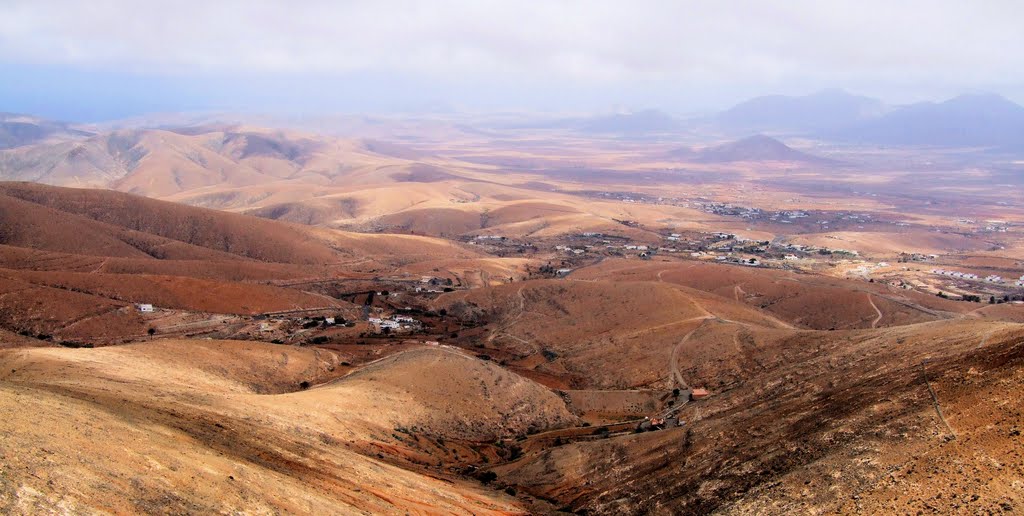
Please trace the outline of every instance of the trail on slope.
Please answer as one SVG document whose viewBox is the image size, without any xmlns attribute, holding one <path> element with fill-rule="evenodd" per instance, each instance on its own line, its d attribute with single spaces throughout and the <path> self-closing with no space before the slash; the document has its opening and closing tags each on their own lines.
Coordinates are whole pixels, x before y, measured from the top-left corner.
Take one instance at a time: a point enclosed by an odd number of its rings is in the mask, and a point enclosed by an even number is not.
<svg viewBox="0 0 1024 516">
<path fill-rule="evenodd" d="M 512 339 L 531 347 L 536 350 L 537 346 L 525 339 L 519 337 L 510 333 L 511 328 L 517 325 L 520 321 L 524 313 L 526 313 L 526 299 L 523 293 L 524 286 L 520 286 L 516 291 L 517 299 L 516 314 L 509 318 L 506 323 L 490 334 L 487 338 L 487 343 L 492 343 L 498 336 L 504 336 Z"/>
<path fill-rule="evenodd" d="M 871 326 L 872 329 L 876 328 L 879 321 L 883 318 L 883 314 L 874 302 L 871 294 L 867 292 L 867 297 L 868 301 L 871 306 L 877 313 L 877 317 L 872 321 Z"/>
<path fill-rule="evenodd" d="M 672 349 L 670 360 L 670 373 L 672 377 L 681 389 L 688 389 L 690 388 L 680 372 L 678 365 L 678 355 L 683 345 L 685 345 L 695 332 L 701 328 L 710 317 L 708 318 L 704 318 L 699 325 L 685 335 Z"/>
<path fill-rule="evenodd" d="M 738 284 L 734 286 L 734 295 L 735 299 L 737 302 L 741 302 L 740 296 L 741 294 L 745 297 L 746 296 L 746 292 L 741 288 L 741 284 Z"/>
</svg>

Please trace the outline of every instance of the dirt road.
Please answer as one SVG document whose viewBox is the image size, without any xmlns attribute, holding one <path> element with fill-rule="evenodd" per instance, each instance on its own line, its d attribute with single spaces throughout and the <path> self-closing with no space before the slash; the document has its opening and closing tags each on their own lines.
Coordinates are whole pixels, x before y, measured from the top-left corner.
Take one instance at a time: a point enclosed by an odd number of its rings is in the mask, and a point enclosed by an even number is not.
<svg viewBox="0 0 1024 516">
<path fill-rule="evenodd" d="M 871 306 L 877 313 L 877 317 L 873 320 L 871 324 L 871 328 L 876 328 L 879 321 L 883 318 L 883 314 L 873 301 L 872 295 L 868 292 L 867 297 L 868 301 Z"/>
</svg>

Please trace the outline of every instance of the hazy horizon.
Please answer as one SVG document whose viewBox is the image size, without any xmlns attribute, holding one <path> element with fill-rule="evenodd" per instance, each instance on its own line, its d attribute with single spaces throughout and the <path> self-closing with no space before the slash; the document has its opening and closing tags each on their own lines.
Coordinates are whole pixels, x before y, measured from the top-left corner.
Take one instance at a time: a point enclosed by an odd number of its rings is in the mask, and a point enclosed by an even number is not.
<svg viewBox="0 0 1024 516">
<path fill-rule="evenodd" d="M 1024 7 L 1015 1 L 967 5 L 951 2 L 907 2 L 895 7 L 882 2 L 791 2 L 782 7 L 731 2 L 692 6 L 654 1 L 623 5 L 612 2 L 557 2 L 539 6 L 448 2 L 304 3 L 297 8 L 283 2 L 151 5 L 115 0 L 80 5 L 74 2 L 33 2 L 9 1 L 0 23 L 0 75 L 17 79 L 0 82 L 0 111 L 29 113 L 79 122 L 102 121 L 156 112 L 233 111 L 252 113 L 378 113 L 456 111 L 604 112 L 655 108 L 678 114 L 718 110 L 752 97 L 769 94 L 804 95 L 832 87 L 898 104 L 945 99 L 967 92 L 994 92 L 1024 102 L 1024 57 L 1005 50 L 1024 46 L 1024 33 L 1018 29 Z"/>
</svg>

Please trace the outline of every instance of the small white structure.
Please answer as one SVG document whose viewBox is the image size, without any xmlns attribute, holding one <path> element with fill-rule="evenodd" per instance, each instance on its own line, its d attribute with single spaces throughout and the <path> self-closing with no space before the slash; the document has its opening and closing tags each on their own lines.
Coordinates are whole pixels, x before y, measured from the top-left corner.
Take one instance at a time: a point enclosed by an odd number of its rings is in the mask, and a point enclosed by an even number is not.
<svg viewBox="0 0 1024 516">
<path fill-rule="evenodd" d="M 324 321 L 324 322 L 329 325 L 333 325 L 337 322 L 336 321 L 334 317 L 326 317 Z"/>
<path fill-rule="evenodd" d="M 139 311 L 145 313 L 150 313 L 154 312 L 154 308 L 152 304 L 138 304 L 137 306 Z"/>
</svg>

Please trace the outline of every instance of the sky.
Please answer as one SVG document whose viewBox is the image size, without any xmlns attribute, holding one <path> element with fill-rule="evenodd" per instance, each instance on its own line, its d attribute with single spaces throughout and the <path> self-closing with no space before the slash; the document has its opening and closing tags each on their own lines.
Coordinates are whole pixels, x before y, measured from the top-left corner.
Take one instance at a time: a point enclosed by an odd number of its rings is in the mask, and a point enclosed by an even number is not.
<svg viewBox="0 0 1024 516">
<path fill-rule="evenodd" d="M 155 112 L 221 110 L 269 113 L 483 111 L 606 112 L 657 107 L 676 113 L 711 111 L 762 93 L 805 94 L 826 88 L 840 88 L 897 103 L 942 99 L 966 92 L 997 92 L 1024 103 L 1024 2 L 1019 0 L 953 1 L 941 0 L 631 1 L 449 1 L 186 0 L 172 1 L 120 0 L 0 0 L 0 111 L 23 112 L 76 121 L 97 121 Z"/>
</svg>

